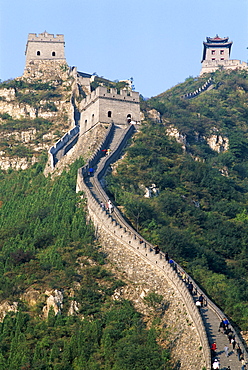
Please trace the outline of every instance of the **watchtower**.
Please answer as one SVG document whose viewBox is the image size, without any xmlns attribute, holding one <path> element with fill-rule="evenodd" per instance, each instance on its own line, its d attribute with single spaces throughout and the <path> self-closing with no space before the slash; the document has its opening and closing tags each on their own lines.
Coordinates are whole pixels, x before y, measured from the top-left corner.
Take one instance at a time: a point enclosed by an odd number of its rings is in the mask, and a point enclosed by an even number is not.
<svg viewBox="0 0 248 370">
<path fill-rule="evenodd" d="M 30 63 L 32 61 L 47 60 L 62 61 L 66 61 L 64 53 L 65 42 L 64 41 L 64 35 L 60 34 L 54 35 L 55 34 L 50 34 L 45 31 L 45 32 L 38 34 L 33 33 L 29 33 L 27 42 L 26 47 L 25 56 L 26 54 L 26 68 Z"/>
<path fill-rule="evenodd" d="M 118 125 L 125 125 L 132 122 L 140 122 L 140 108 L 139 93 L 134 91 L 125 90 L 125 89 L 118 90 L 114 88 L 109 88 L 102 86 L 98 86 L 92 93 L 86 96 L 87 97 L 80 102 L 80 111 L 81 115 L 80 122 L 80 129 L 81 133 L 84 133 L 95 125 L 99 123 L 109 124 L 109 123 L 113 122 Z"/>
<path fill-rule="evenodd" d="M 230 59 L 231 48 L 233 43 L 228 37 L 220 38 L 217 34 L 214 38 L 206 37 L 207 41 L 203 43 L 204 49 L 203 47 L 202 69 L 201 68 L 200 76 L 205 73 L 209 73 L 214 72 L 219 68 L 226 69 L 248 69 L 248 64 L 239 60 L 234 60 Z"/>
<path fill-rule="evenodd" d="M 203 42 L 204 47 L 203 51 L 203 55 L 202 62 L 205 61 L 222 61 L 229 60 L 231 49 L 231 47 L 233 43 L 232 41 L 228 41 L 229 39 L 228 37 L 222 38 L 221 38 L 217 35 L 213 38 L 207 37 L 207 42 Z"/>
</svg>

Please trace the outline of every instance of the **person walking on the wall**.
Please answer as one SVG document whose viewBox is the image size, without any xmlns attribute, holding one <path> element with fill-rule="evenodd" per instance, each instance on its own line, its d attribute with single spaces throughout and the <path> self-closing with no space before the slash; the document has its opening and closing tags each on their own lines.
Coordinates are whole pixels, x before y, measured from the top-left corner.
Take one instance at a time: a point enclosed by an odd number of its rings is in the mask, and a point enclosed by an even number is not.
<svg viewBox="0 0 248 370">
<path fill-rule="evenodd" d="M 94 169 L 91 167 L 90 167 L 88 172 L 89 174 L 89 176 L 93 176 L 94 172 Z"/>
<path fill-rule="evenodd" d="M 215 370 L 221 369 L 220 368 L 220 364 L 218 360 L 219 359 L 215 359 L 212 365 L 212 368 Z"/>
<path fill-rule="evenodd" d="M 111 201 L 109 199 L 108 202 L 108 208 L 110 215 L 112 212 L 114 207 Z"/>
</svg>

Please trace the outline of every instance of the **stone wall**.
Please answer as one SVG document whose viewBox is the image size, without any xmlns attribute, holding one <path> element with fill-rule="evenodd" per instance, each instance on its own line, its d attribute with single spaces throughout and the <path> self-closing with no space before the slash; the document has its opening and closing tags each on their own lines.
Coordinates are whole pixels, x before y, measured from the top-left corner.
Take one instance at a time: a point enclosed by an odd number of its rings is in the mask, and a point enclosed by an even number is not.
<svg viewBox="0 0 248 370">
<path fill-rule="evenodd" d="M 204 60 L 202 63 L 202 67 L 201 69 L 200 76 L 204 74 L 205 73 L 209 73 L 214 72 L 218 69 L 220 68 L 227 69 L 235 70 L 236 69 L 248 69 L 248 64 L 239 60 Z"/>
<path fill-rule="evenodd" d="M 60 158 L 66 154 L 76 143 L 79 135 L 79 126 L 76 126 L 68 132 L 52 146 L 49 150 L 51 164 L 51 168 L 53 169 Z"/>
<path fill-rule="evenodd" d="M 139 93 L 134 91 L 122 90 L 118 91 L 115 89 L 110 89 L 100 86 L 84 99 L 80 104 L 80 111 L 81 115 L 80 122 L 81 132 L 83 133 L 99 122 L 104 123 L 108 123 L 115 122 L 115 124 L 127 124 L 127 116 L 130 115 L 131 119 L 140 122 L 140 110 Z"/>
<path fill-rule="evenodd" d="M 210 370 L 211 364 L 208 341 L 203 323 L 200 315 L 187 288 L 178 275 L 169 265 L 165 260 L 162 254 L 155 254 L 151 245 L 146 242 L 140 243 L 141 236 L 135 232 L 127 223 L 118 216 L 119 212 L 115 209 L 115 215 L 113 217 L 102 210 L 86 185 L 84 181 L 84 175 L 86 175 L 88 166 L 94 164 L 94 160 L 88 163 L 84 168 L 79 170 L 77 181 L 77 191 L 84 191 L 87 198 L 88 211 L 97 231 L 98 236 L 103 243 L 103 248 L 107 251 L 112 261 L 135 282 L 142 285 L 146 289 L 152 290 L 153 289 L 164 296 L 166 290 L 171 289 L 171 293 L 180 307 L 175 314 L 184 318 L 184 325 L 189 325 L 192 331 L 191 340 L 192 349 L 187 348 L 187 353 L 191 353 L 191 360 L 187 356 L 181 361 L 185 361 L 182 368 L 186 370 L 201 369 L 203 365 Z M 99 176 L 100 178 L 108 166 L 112 156 L 117 157 L 120 153 L 115 152 L 111 155 L 99 169 Z M 122 144 L 118 149 L 118 151 L 122 149 L 131 131 L 131 126 L 123 135 Z M 101 196 L 107 198 L 102 188 L 101 190 Z M 184 326 L 183 332 L 189 332 L 188 328 Z M 178 338 L 179 348 L 183 345 Z M 93 181 L 98 181 L 96 174 Z M 202 348 L 199 352 L 196 349 Z"/>
<path fill-rule="evenodd" d="M 29 33 L 27 41 L 25 55 L 26 53 L 26 68 L 32 60 L 38 60 L 45 60 L 43 59 L 50 60 L 48 59 L 55 60 L 65 60 L 64 49 L 65 44 L 64 39 L 64 35 L 58 35 L 54 36 L 54 34 L 50 34 L 46 32 L 36 35 L 35 33 Z"/>
</svg>

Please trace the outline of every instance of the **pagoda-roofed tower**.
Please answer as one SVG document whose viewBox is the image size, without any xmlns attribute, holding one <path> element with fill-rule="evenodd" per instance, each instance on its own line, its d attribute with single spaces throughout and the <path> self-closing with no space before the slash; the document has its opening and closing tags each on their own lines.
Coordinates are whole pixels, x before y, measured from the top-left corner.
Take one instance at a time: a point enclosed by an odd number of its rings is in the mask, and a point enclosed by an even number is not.
<svg viewBox="0 0 248 370">
<path fill-rule="evenodd" d="M 204 47 L 203 51 L 203 55 L 202 62 L 205 61 L 220 61 L 229 60 L 231 51 L 231 47 L 233 43 L 232 41 L 228 41 L 229 39 L 228 37 L 222 38 L 221 38 L 217 35 L 213 38 L 207 37 L 207 42 L 203 42 Z"/>
<path fill-rule="evenodd" d="M 202 66 L 200 76 L 206 73 L 210 73 L 214 72 L 220 68 L 225 69 L 233 69 L 231 70 L 240 69 L 248 69 L 248 64 L 239 60 L 234 60 L 230 59 L 231 48 L 233 43 L 231 40 L 230 42 L 228 37 L 221 38 L 217 35 L 213 38 L 207 37 L 203 44 L 204 48 L 203 51 Z"/>
</svg>

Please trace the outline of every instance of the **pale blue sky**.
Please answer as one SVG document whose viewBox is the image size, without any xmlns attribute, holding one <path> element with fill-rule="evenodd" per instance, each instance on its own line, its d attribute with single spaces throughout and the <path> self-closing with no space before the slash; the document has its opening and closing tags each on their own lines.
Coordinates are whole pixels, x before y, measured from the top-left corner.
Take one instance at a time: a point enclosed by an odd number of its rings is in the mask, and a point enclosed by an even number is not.
<svg viewBox="0 0 248 370">
<path fill-rule="evenodd" d="M 133 77 L 136 90 L 146 97 L 154 96 L 183 81 L 190 76 L 198 76 L 201 68 L 202 44 L 207 36 L 213 37 L 217 34 L 222 37 L 227 36 L 233 41 L 231 58 L 247 61 L 248 57 L 248 0 L 70 0 L 0 0 L 1 7 L 0 30 L 0 77 L 2 81 L 22 75 L 25 63 L 25 49 L 28 33 L 40 33 L 45 31 L 55 34 L 59 33 L 64 34 L 66 43 L 65 52 L 68 64 L 77 67 L 79 71 L 90 73 L 96 72 L 100 76 L 113 80 Z"/>
</svg>

